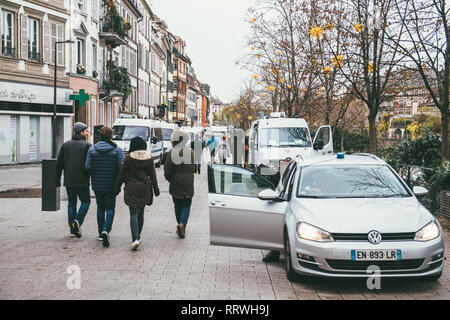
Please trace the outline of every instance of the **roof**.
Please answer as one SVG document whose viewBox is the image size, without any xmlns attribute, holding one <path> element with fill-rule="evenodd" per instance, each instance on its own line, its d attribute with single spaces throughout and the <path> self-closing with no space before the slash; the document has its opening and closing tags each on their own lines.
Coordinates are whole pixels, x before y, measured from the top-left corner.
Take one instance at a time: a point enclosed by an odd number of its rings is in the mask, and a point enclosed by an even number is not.
<svg viewBox="0 0 450 320">
<path fill-rule="evenodd" d="M 287 118 L 271 118 L 267 119 L 262 119 L 258 120 L 259 122 L 259 128 L 276 128 L 295 127 L 308 127 L 308 126 L 307 122 L 303 119 Z"/>
<path fill-rule="evenodd" d="M 328 155 L 324 156 L 322 155 L 311 158 L 306 159 L 305 161 L 300 157 L 297 158 L 298 164 L 303 167 L 304 166 L 317 166 L 350 165 L 375 165 L 386 164 L 384 161 L 373 155 L 369 154 L 353 154 L 351 155 L 345 155 L 344 159 L 338 159 L 336 155 Z"/>
<path fill-rule="evenodd" d="M 162 123 L 162 122 L 157 120 L 143 119 L 117 119 L 114 123 L 114 125 L 124 125 L 143 126 L 157 126 L 161 127 Z"/>
</svg>

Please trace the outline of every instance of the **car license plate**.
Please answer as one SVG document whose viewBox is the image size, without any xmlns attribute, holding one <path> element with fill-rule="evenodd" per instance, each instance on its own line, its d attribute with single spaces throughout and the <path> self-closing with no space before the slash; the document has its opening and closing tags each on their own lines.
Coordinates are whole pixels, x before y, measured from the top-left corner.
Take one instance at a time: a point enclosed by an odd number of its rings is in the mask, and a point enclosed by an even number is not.
<svg viewBox="0 0 450 320">
<path fill-rule="evenodd" d="M 402 254 L 401 250 L 351 250 L 351 260 L 354 261 L 402 261 Z"/>
</svg>

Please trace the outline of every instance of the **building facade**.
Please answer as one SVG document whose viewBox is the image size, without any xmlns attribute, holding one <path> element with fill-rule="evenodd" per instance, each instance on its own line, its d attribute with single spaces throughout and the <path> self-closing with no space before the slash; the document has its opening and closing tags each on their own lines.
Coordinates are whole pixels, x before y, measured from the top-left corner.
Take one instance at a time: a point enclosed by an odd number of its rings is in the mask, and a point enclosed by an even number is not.
<svg viewBox="0 0 450 320">
<path fill-rule="evenodd" d="M 1 32 L 0 55 L 0 164 L 24 163 L 33 162 L 52 157 L 52 143 L 53 139 L 52 122 L 54 107 L 54 72 L 56 67 L 57 81 L 56 137 L 57 149 L 61 146 L 65 140 L 69 139 L 72 133 L 73 109 L 69 96 L 73 93 L 69 85 L 69 79 L 66 75 L 69 70 L 69 44 L 54 45 L 55 41 L 64 41 L 69 39 L 69 9 L 65 0 L 34 1 L 24 1 L 20 0 L 8 1 L 0 1 L 0 18 Z"/>
</svg>

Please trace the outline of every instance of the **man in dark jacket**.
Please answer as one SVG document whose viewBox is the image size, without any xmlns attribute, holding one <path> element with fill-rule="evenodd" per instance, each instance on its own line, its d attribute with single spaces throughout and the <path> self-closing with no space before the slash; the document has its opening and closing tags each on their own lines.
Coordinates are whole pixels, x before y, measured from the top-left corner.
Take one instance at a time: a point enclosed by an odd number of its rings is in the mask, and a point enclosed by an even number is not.
<svg viewBox="0 0 450 320">
<path fill-rule="evenodd" d="M 62 171 L 64 171 L 64 185 L 66 189 L 68 197 L 68 221 L 71 236 L 81 238 L 81 226 L 89 209 L 90 203 L 89 177 L 84 166 L 86 159 L 87 152 L 91 146 L 86 140 L 88 126 L 80 122 L 75 124 L 73 129 L 74 134 L 71 140 L 64 143 L 60 150 L 57 158 L 56 171 L 56 187 L 61 186 L 61 179 Z M 79 198 L 82 203 L 77 213 L 77 199 Z"/>
<path fill-rule="evenodd" d="M 180 238 L 184 239 L 185 237 L 186 226 L 189 218 L 192 201 L 194 194 L 194 175 L 195 171 L 194 156 L 194 152 L 187 144 L 189 138 L 188 134 L 180 129 L 176 129 L 173 133 L 172 139 L 172 143 L 174 147 L 168 154 L 166 160 L 164 168 L 164 174 L 166 179 L 170 184 L 169 191 L 172 196 L 175 208 L 175 212 L 177 223 L 177 233 Z"/>
<path fill-rule="evenodd" d="M 97 206 L 97 217 L 99 237 L 103 242 L 103 247 L 109 247 L 109 234 L 112 228 L 113 221 L 115 212 L 116 196 L 114 192 L 114 185 L 124 158 L 123 151 L 115 143 L 111 141 L 113 134 L 113 130 L 108 127 L 103 127 L 100 131 L 100 141 L 89 149 L 87 156 L 85 167 L 89 172 L 91 177 L 92 185 L 96 198 Z M 106 210 L 106 219 L 105 217 Z"/>
<path fill-rule="evenodd" d="M 194 150 L 195 171 L 195 173 L 200 174 L 201 172 L 202 153 L 205 146 L 205 144 L 202 138 L 199 134 L 195 134 L 194 138 L 195 139 L 191 141 L 191 149 Z"/>
</svg>

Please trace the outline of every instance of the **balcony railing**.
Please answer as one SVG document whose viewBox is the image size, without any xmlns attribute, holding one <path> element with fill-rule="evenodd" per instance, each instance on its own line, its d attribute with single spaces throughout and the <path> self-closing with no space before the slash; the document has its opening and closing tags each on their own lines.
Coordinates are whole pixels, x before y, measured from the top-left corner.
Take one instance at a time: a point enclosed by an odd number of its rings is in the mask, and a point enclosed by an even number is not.
<svg viewBox="0 0 450 320">
<path fill-rule="evenodd" d="M 32 51 L 28 51 L 28 59 L 33 61 L 40 62 L 41 62 L 41 60 L 40 53 L 38 52 Z"/>
<path fill-rule="evenodd" d="M 2 47 L 2 49 L 1 54 L 5 56 L 14 57 L 15 57 L 15 48 L 9 47 Z"/>
</svg>

